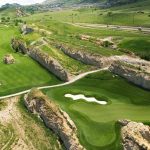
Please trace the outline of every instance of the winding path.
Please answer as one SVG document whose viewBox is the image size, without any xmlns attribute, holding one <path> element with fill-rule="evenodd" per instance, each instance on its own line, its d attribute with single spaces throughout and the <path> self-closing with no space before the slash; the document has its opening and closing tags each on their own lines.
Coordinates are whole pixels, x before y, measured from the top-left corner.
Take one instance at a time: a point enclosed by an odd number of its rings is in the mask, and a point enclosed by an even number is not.
<svg viewBox="0 0 150 150">
<path fill-rule="evenodd" d="M 71 84 L 81 79 L 90 74 L 105 70 L 109 69 L 108 68 L 107 66 L 106 68 L 94 70 L 92 71 L 86 72 L 76 76 L 71 80 L 67 82 L 59 84 L 53 85 L 48 86 L 38 87 L 38 89 L 48 89 L 56 87 L 59 87 Z M 28 93 L 28 91 L 29 93 L 31 89 L 29 89 L 27 90 L 13 94 L 11 94 L 6 96 L 2 96 L 1 95 L 0 100 L 12 97 L 17 96 Z"/>
<path fill-rule="evenodd" d="M 101 24 L 97 24 L 83 23 L 67 23 L 69 24 L 80 27 L 85 28 L 89 28 L 93 29 L 100 28 L 104 28 L 111 29 L 120 30 L 135 31 L 139 31 L 140 28 L 142 33 L 143 32 L 150 33 L 150 28 L 146 27 L 139 27 L 129 26 L 115 25 L 111 25 Z"/>
</svg>

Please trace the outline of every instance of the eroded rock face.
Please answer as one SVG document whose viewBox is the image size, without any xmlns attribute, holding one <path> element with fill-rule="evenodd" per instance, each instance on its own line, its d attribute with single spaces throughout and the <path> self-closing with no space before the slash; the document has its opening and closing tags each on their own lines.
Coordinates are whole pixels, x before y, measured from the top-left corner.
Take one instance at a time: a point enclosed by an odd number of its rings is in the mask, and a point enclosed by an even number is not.
<svg viewBox="0 0 150 150">
<path fill-rule="evenodd" d="M 137 85 L 143 88 L 148 89 L 150 90 L 150 73 L 148 67 L 149 69 L 149 66 L 145 67 L 143 63 L 141 66 L 138 62 L 136 63 L 128 63 L 120 61 L 117 61 L 113 63 L 109 69 L 110 69 L 110 71 L 120 76 Z M 145 69 L 146 68 L 148 69 Z"/>
<path fill-rule="evenodd" d="M 16 52 L 20 52 L 24 54 L 27 54 L 28 53 L 28 49 L 26 45 L 23 41 L 13 38 L 11 41 L 11 46 Z"/>
<path fill-rule="evenodd" d="M 22 34 L 25 34 L 23 35 L 28 34 L 34 31 L 33 29 L 25 24 L 24 23 L 21 27 L 21 30 Z"/>
<path fill-rule="evenodd" d="M 18 51 L 23 53 L 24 54 L 28 54 L 28 55 L 39 63 L 47 69 L 47 70 L 51 72 L 59 78 L 64 81 L 69 81 L 71 77 L 71 75 L 59 64 L 57 60 L 56 60 L 46 53 L 39 49 L 33 47 L 29 48 L 27 47 L 25 43 L 24 43 L 20 40 L 12 39 L 11 44 L 13 49 L 17 52 L 18 52 Z"/>
<path fill-rule="evenodd" d="M 13 64 L 15 61 L 14 57 L 10 54 L 8 54 L 4 56 L 3 62 L 6 64 Z"/>
<path fill-rule="evenodd" d="M 24 99 L 26 107 L 27 107 L 30 112 L 34 113 L 39 115 L 46 125 L 46 126 L 52 130 L 60 137 L 64 144 L 67 150 L 84 150 L 83 146 L 80 143 L 77 136 L 77 130 L 75 125 L 67 114 L 61 110 L 58 106 L 40 91 L 36 89 L 32 89 L 31 92 L 26 95 Z"/>
<path fill-rule="evenodd" d="M 84 63 L 84 64 L 96 66 L 100 68 L 108 66 L 112 63 L 113 60 L 112 59 L 107 57 L 103 57 L 100 55 L 91 54 L 86 52 L 80 51 L 78 51 L 72 50 L 65 46 L 62 45 L 58 47 L 67 55 L 75 59 Z"/>
<path fill-rule="evenodd" d="M 145 125 L 142 123 L 133 122 L 128 120 L 122 120 L 124 121 L 120 121 L 122 125 L 123 126 L 121 130 L 122 142 L 124 149 L 125 150 L 150 150 L 150 127 L 146 125 Z M 123 123 L 127 122 L 126 123 L 126 124 Z"/>
<path fill-rule="evenodd" d="M 69 81 L 71 77 L 70 75 L 55 59 L 51 57 L 46 53 L 39 49 L 35 48 L 31 49 L 31 47 L 28 52 L 28 55 L 38 62 L 43 66 L 49 71 L 56 75 L 59 78 L 64 81 Z"/>
</svg>

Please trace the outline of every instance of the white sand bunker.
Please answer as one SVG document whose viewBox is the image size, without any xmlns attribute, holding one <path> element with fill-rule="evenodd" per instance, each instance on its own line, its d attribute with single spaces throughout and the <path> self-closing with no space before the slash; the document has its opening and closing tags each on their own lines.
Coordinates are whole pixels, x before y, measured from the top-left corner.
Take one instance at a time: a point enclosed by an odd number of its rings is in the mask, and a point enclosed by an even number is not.
<svg viewBox="0 0 150 150">
<path fill-rule="evenodd" d="M 102 105 L 106 105 L 108 103 L 106 101 L 102 101 L 95 99 L 97 98 L 91 97 L 86 97 L 82 94 L 75 95 L 69 94 L 65 94 L 65 97 L 70 98 L 72 98 L 74 100 L 81 100 L 82 99 L 89 102 L 95 102 Z"/>
</svg>

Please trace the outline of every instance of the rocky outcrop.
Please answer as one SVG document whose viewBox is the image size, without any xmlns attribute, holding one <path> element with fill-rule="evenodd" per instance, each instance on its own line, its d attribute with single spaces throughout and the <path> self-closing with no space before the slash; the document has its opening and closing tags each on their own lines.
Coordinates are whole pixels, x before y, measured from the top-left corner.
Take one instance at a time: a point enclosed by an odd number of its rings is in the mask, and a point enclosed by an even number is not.
<svg viewBox="0 0 150 150">
<path fill-rule="evenodd" d="M 49 71 L 51 72 L 59 78 L 64 81 L 69 81 L 71 77 L 70 75 L 54 58 L 50 57 L 50 55 L 46 53 L 39 49 L 35 48 L 31 49 L 33 48 L 29 48 L 28 55 L 38 62 L 43 66 Z"/>
<path fill-rule="evenodd" d="M 6 64 L 13 64 L 15 61 L 14 57 L 10 54 L 8 54 L 4 56 L 3 62 Z"/>
<path fill-rule="evenodd" d="M 19 8 L 16 8 L 16 15 L 17 17 L 21 17 L 26 16 L 25 12 L 23 10 L 23 8 L 22 10 L 19 6 Z"/>
<path fill-rule="evenodd" d="M 17 52 L 18 52 L 18 51 L 28 55 L 39 63 L 43 66 L 49 71 L 51 72 L 59 78 L 64 81 L 69 81 L 71 77 L 71 76 L 58 62 L 58 61 L 53 58 L 48 54 L 37 48 L 32 47 L 28 48 L 25 43 L 20 40 L 14 39 L 12 39 L 11 44 L 13 49 Z"/>
<path fill-rule="evenodd" d="M 28 53 L 28 49 L 26 43 L 21 40 L 13 38 L 11 41 L 11 46 L 16 52 L 20 52 L 24 54 L 27 54 Z"/>
<path fill-rule="evenodd" d="M 113 60 L 110 58 L 101 56 L 101 55 L 92 54 L 81 50 L 76 51 L 78 50 L 75 50 L 69 48 L 69 47 L 62 45 L 58 45 L 58 44 L 54 46 L 61 50 L 67 55 L 72 58 L 82 62 L 85 64 L 90 65 L 96 66 L 96 67 L 100 68 L 108 66 L 112 63 Z"/>
<path fill-rule="evenodd" d="M 109 68 L 111 72 L 120 76 L 137 85 L 143 88 L 148 89 L 150 90 L 150 71 L 149 73 L 150 66 L 149 69 L 146 67 L 148 69 L 144 69 L 145 67 L 141 65 L 137 62 L 138 63 L 130 63 L 119 61 L 117 61 L 113 63 L 110 68 Z"/>
<path fill-rule="evenodd" d="M 119 121 L 123 127 L 122 126 L 121 132 L 122 142 L 124 150 L 150 150 L 150 127 L 146 125 L 145 125 L 142 123 L 133 122 L 128 120 L 123 120 Z"/>
<path fill-rule="evenodd" d="M 44 122 L 46 126 L 55 132 L 60 138 L 64 144 L 67 150 L 84 150 L 84 149 L 79 142 L 77 135 L 77 130 L 75 125 L 71 120 L 69 116 L 65 113 L 52 101 L 40 91 L 36 89 L 32 89 L 26 96 L 25 94 L 24 102 L 25 100 L 25 104 L 29 111 L 35 114 L 38 114 Z"/>
<path fill-rule="evenodd" d="M 92 42 L 102 47 L 107 47 L 115 49 L 117 48 L 117 45 L 113 42 L 113 38 L 112 37 L 100 38 L 93 37 L 88 35 L 82 35 L 84 34 L 80 35 L 79 36 L 80 41 L 81 40 L 88 41 Z"/>
<path fill-rule="evenodd" d="M 23 35 L 28 34 L 34 31 L 34 29 L 30 27 L 25 24 L 21 25 L 20 29 L 21 27 L 21 32 Z"/>
</svg>

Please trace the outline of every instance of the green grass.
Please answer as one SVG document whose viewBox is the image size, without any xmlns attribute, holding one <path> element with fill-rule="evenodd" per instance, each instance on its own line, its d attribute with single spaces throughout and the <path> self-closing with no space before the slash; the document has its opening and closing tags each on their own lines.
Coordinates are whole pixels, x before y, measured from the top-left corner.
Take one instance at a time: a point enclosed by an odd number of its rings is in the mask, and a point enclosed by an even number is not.
<svg viewBox="0 0 150 150">
<path fill-rule="evenodd" d="M 123 51 L 129 52 L 133 52 L 139 56 L 143 59 L 150 60 L 150 39 L 148 38 L 128 38 L 130 39 L 125 39 L 120 43 L 119 47 L 123 49 L 125 50 Z"/>
<path fill-rule="evenodd" d="M 104 9 L 98 9 L 100 8 L 95 9 L 91 9 L 85 8 L 73 10 L 71 9 L 56 11 L 48 12 L 44 13 L 40 13 L 34 14 L 31 20 L 34 22 L 38 19 L 40 23 L 41 22 L 46 19 L 51 20 L 55 20 L 64 22 L 79 23 L 106 24 L 124 25 L 137 26 L 141 26 L 150 27 L 150 25 L 149 21 L 150 17 L 149 16 L 150 12 L 148 9 L 146 10 L 138 8 L 137 9 L 133 9 L 126 7 L 114 7 L 116 8 Z M 143 13 L 136 13 L 140 11 L 144 11 L 144 15 Z M 109 17 L 108 13 L 111 12 L 113 13 Z M 148 2 L 148 7 L 150 4 L 150 2 Z"/>
<path fill-rule="evenodd" d="M 112 74 L 107 71 L 90 75 L 68 86 L 60 87 L 45 91 L 50 98 L 60 105 L 62 109 L 66 111 L 71 117 L 75 123 L 77 125 L 80 139 L 82 144 L 89 150 L 117 150 L 121 149 L 120 140 L 120 127 L 116 122 L 120 119 L 129 119 L 135 121 L 147 122 L 150 124 L 149 120 L 150 110 L 149 108 L 150 104 L 149 96 L 150 98 L 150 92 L 137 87 L 129 83 L 123 79 L 119 77 L 113 77 Z M 68 93 L 75 94 L 83 94 L 91 97 L 95 96 L 98 100 L 104 100 L 104 99 L 108 101 L 108 105 L 103 106 L 95 103 L 89 103 L 82 100 L 78 101 L 74 101 L 69 98 L 65 98 L 64 95 Z"/>
<path fill-rule="evenodd" d="M 33 60 L 27 56 L 23 56 L 22 54 L 14 53 L 12 49 L 11 50 L 10 42 L 11 38 L 17 35 L 19 35 L 18 30 L 18 29 L 12 26 L 6 27 L 5 27 L 1 25 L 0 28 L 0 33 L 1 37 L 0 44 L 0 83 L 1 83 L 0 90 L 0 96 L 18 92 L 33 87 L 48 85 L 50 85 L 60 83 L 60 82 L 56 77 L 51 74 L 37 63 Z M 12 54 L 15 58 L 16 61 L 15 64 L 7 65 L 3 63 L 3 58 L 5 54 Z"/>
</svg>

